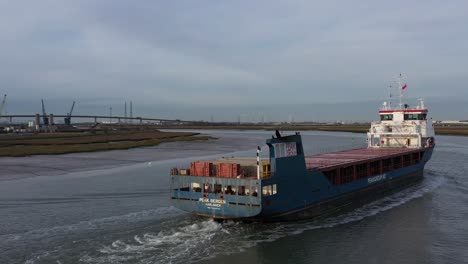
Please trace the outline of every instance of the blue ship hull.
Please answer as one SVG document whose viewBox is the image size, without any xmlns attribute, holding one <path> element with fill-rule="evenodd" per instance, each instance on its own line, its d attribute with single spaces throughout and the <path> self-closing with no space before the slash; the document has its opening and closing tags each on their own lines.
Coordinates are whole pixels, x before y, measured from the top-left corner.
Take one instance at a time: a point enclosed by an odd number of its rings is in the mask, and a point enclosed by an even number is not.
<svg viewBox="0 0 468 264">
<path fill-rule="evenodd" d="M 186 211 L 196 214 L 216 219 L 234 219 L 246 221 L 285 221 L 305 219 L 324 216 L 346 210 L 368 202 L 416 183 L 422 179 L 425 164 L 431 158 L 433 147 L 425 148 L 419 152 L 421 156 L 417 163 L 367 177 L 344 184 L 333 184 L 321 169 L 307 169 L 300 135 L 268 139 L 267 144 L 270 148 L 270 160 L 273 173 L 271 177 L 267 179 L 248 178 L 250 179 L 184 176 L 172 175 L 171 196 L 174 206 Z M 252 190 L 263 190 L 257 196 L 206 192 L 202 190 L 194 191 L 190 188 L 191 184 L 207 184 L 227 186 L 247 186 Z M 277 144 L 295 144 L 295 150 L 294 155 L 279 156 Z M 274 193 L 264 192 L 266 186 Z"/>
</svg>

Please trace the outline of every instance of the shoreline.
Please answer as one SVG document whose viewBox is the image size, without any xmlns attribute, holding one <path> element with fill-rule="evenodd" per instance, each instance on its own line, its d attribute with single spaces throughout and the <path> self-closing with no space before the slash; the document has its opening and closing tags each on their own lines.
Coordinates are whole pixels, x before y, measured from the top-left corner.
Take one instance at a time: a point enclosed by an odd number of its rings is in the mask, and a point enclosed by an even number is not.
<svg viewBox="0 0 468 264">
<path fill-rule="evenodd" d="M 215 144 L 223 147 L 211 154 L 221 154 L 228 150 L 238 151 L 236 141 L 228 138 L 216 138 L 212 136 L 210 132 L 196 131 L 164 131 L 160 132 L 173 135 L 167 138 L 167 141 L 162 141 L 154 145 L 121 149 L 111 149 L 97 150 L 90 152 L 78 152 L 62 154 L 48 154 L 21 156 L 8 156 L 0 157 L 0 165 L 3 169 L 0 173 L 0 181 L 11 180 L 41 176 L 58 176 L 77 172 L 116 168 L 145 162 L 165 160 L 188 157 L 180 154 L 187 151 L 187 155 L 197 155 L 199 150 L 205 149 L 205 146 Z M 187 129 L 195 130 L 212 129 L 221 129 L 218 127 L 214 128 L 204 126 L 203 129 L 191 127 Z M 189 137 L 187 141 L 179 137 L 174 137 L 175 134 L 179 135 L 183 134 Z M 225 130 L 240 131 L 248 129 L 245 127 L 242 128 L 230 128 Z M 289 130 L 297 130 L 301 127 L 293 126 Z M 260 129 L 257 127 L 256 131 L 264 130 L 269 128 Z M 342 130 L 332 132 L 350 132 Z M 56 135 L 60 138 L 64 135 Z M 217 139 L 216 141 L 208 140 L 210 139 Z M 257 145 L 257 143 L 252 143 L 252 145 Z M 282 127 L 281 130 L 287 130 Z M 309 129 L 308 131 L 317 131 Z M 321 130 L 323 133 L 327 130 Z M 44 138 L 45 134 L 40 137 Z"/>
<path fill-rule="evenodd" d="M 314 131 L 335 132 L 366 133 L 369 131 L 370 124 L 342 125 L 268 125 L 244 125 L 196 125 L 164 126 L 160 129 L 171 129 L 175 130 L 182 129 L 205 130 L 203 129 L 216 130 L 260 130 L 273 131 L 277 130 L 288 131 Z M 434 126 L 436 136 L 437 135 L 460 136 L 468 136 L 468 126 Z"/>
<path fill-rule="evenodd" d="M 100 151 L 58 154 L 51 154 L 33 155 L 16 157 L 10 156 L 4 157 L 0 157 L 0 165 L 2 169 L 0 172 L 0 182 L 4 181 L 25 179 L 43 176 L 60 176 L 91 171 L 115 169 L 151 162 L 169 160 L 175 158 L 185 158 L 185 155 L 180 155 L 180 151 L 173 151 L 181 145 L 187 148 L 198 148 L 205 145 L 210 140 L 193 140 L 189 141 L 172 141 L 162 142 L 158 145 L 132 148 L 128 149 L 104 150 Z"/>
<path fill-rule="evenodd" d="M 253 140 L 246 144 L 238 144 L 236 135 L 232 136 L 221 137 L 210 135 L 205 135 L 203 140 L 198 140 L 201 136 L 192 136 L 192 140 L 176 140 L 164 142 L 157 145 L 141 147 L 137 147 L 129 149 L 107 150 L 90 152 L 72 153 L 52 155 L 34 155 L 19 157 L 0 157 L 0 165 L 2 169 L 0 172 L 0 182 L 4 181 L 19 180 L 44 176 L 58 177 L 77 173 L 82 176 L 82 172 L 103 170 L 106 174 L 109 169 L 117 169 L 140 164 L 151 166 L 151 162 L 163 162 L 169 160 L 179 159 L 183 160 L 190 157 L 199 156 L 201 152 L 203 156 L 218 155 L 230 152 L 244 151 L 248 148 L 259 145 Z M 200 134 L 193 132 L 189 132 L 189 134 Z"/>
</svg>

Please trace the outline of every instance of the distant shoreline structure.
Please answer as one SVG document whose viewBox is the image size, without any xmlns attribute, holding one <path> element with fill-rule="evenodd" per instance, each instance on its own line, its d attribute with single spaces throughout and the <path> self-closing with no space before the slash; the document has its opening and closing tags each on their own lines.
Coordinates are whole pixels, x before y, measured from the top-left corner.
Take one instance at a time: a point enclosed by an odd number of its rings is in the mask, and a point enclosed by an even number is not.
<svg viewBox="0 0 468 264">
<path fill-rule="evenodd" d="M 273 131 L 277 130 L 292 131 L 315 131 L 338 132 L 365 133 L 369 131 L 369 123 L 352 123 L 348 124 L 336 123 L 278 123 L 266 124 L 244 123 L 239 124 L 235 123 L 205 123 L 201 122 L 196 124 L 191 124 L 171 125 L 161 126 L 160 129 L 213 129 L 236 130 L 264 130 Z M 434 128 L 437 135 L 468 136 L 468 122 L 464 121 L 454 122 L 444 122 L 434 121 Z"/>
</svg>

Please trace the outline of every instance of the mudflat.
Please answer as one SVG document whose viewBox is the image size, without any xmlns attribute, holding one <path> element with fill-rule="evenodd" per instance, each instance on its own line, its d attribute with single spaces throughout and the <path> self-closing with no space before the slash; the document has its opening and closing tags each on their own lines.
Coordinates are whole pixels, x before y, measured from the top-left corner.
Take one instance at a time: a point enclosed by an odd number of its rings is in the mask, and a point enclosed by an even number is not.
<svg viewBox="0 0 468 264">
<path fill-rule="evenodd" d="M 58 154 L 112 150 L 127 149 L 139 147 L 152 146 L 165 142 L 181 141 L 204 140 L 210 138 L 205 136 L 198 136 L 200 133 L 186 132 L 162 132 L 158 130 L 149 130 L 127 130 L 125 131 L 117 130 L 90 132 L 54 133 L 22 134 L 8 134 L 0 136 L 0 157 L 21 157 L 33 155 Z"/>
</svg>

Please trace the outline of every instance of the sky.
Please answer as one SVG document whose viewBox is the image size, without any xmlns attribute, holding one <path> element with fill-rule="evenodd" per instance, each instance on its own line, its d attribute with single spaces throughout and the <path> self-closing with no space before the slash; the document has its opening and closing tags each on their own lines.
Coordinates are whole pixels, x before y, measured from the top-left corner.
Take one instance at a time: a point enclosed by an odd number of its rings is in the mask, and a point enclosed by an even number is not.
<svg viewBox="0 0 468 264">
<path fill-rule="evenodd" d="M 406 94 L 409 99 L 424 98 L 438 107 L 432 112 L 437 119 L 468 119 L 468 1 L 332 1 L 260 1 L 179 0 L 175 1 L 67 0 L 16 1 L 0 0 L 0 93 L 8 94 L 7 112 L 12 113 L 40 112 L 40 98 L 45 100 L 48 111 L 63 115 L 69 110 L 72 101 L 77 101 L 75 112 L 85 114 L 106 114 L 112 106 L 114 114 L 123 113 L 124 101 L 133 101 L 135 115 L 190 120 L 236 121 L 240 118 L 250 122 L 264 118 L 269 121 L 283 121 L 292 118 L 297 121 L 332 120 L 366 120 L 375 118 L 381 100 L 388 96 L 388 88 L 397 74 L 404 73 L 408 76 Z"/>
</svg>

